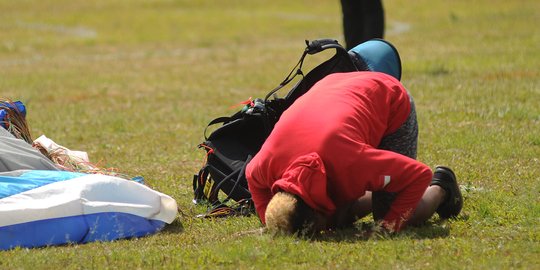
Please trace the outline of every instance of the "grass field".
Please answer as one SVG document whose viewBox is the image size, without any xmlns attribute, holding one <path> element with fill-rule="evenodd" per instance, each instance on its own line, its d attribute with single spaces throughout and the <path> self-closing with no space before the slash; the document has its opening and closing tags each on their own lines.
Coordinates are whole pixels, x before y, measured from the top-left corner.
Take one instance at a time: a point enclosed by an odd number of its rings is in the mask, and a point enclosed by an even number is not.
<svg viewBox="0 0 540 270">
<path fill-rule="evenodd" d="M 193 217 L 206 209 L 192 204 L 191 180 L 202 164 L 205 152 L 197 148 L 204 128 L 211 119 L 234 112 L 231 106 L 250 97 L 262 96 L 279 83 L 296 62 L 304 47 L 304 39 L 333 38 L 343 41 L 339 1 L 162 0 L 151 1 L 131 0 L 68 1 L 0 0 L 0 96 L 25 102 L 28 109 L 28 120 L 34 139 L 42 134 L 71 149 L 87 151 L 92 161 L 135 175 L 143 175 L 149 186 L 175 198 L 182 212 L 174 223 L 158 234 L 138 239 L 34 249 L 18 249 L 0 252 L 0 269 L 157 268 L 194 269 L 275 269 L 452 269 L 540 269 L 540 74 L 540 1 L 512 1 L 492 0 L 464 1 L 383 1 L 386 9 L 386 36 L 400 51 L 404 68 L 402 81 L 415 97 L 420 125 L 419 160 L 431 166 L 443 164 L 454 168 L 464 191 L 465 206 L 459 218 L 448 221 L 433 220 L 425 227 L 408 229 L 396 237 L 365 239 L 361 237 L 361 223 L 356 229 L 331 233 L 313 241 L 256 233 L 260 225 L 256 217 L 203 220 Z M 321 60 L 313 57 L 309 67 Z"/>
</svg>

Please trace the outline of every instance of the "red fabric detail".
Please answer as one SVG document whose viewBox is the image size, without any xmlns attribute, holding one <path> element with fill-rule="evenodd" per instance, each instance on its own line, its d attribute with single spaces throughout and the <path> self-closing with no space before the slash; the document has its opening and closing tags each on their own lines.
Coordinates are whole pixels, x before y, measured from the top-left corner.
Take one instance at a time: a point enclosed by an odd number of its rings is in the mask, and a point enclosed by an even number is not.
<svg viewBox="0 0 540 270">
<path fill-rule="evenodd" d="M 246 106 L 244 105 L 249 105 L 251 108 L 254 104 L 254 103 L 251 96 L 250 98 L 249 96 L 249 99 L 244 101 L 242 101 L 236 104 L 231 106 L 230 108 L 235 108 L 243 105 Z"/>
</svg>

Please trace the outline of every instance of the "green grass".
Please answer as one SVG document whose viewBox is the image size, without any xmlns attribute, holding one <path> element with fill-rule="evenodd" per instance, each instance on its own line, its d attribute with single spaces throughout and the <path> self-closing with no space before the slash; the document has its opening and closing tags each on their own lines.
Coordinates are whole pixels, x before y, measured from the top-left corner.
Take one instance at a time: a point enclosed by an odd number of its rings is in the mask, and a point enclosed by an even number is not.
<svg viewBox="0 0 540 270">
<path fill-rule="evenodd" d="M 278 84 L 298 59 L 306 39 L 335 38 L 342 41 L 339 1 L 261 1 L 159 0 L 70 1 L 0 0 L 0 96 L 26 102 L 29 112 L 28 119 L 34 138 L 42 134 L 71 149 L 87 151 L 92 160 L 130 174 L 144 176 L 148 185 L 175 198 L 182 212 L 174 223 L 158 234 L 138 239 L 34 249 L 18 249 L 1 252 L 0 269 L 152 268 L 205 269 L 227 268 L 382 269 L 532 269 L 540 267 L 540 40 L 537 24 L 540 20 L 540 1 L 403 1 L 384 1 L 387 21 L 387 37 L 401 52 L 404 69 L 402 82 L 416 98 L 420 127 L 419 159 L 431 166 L 442 164 L 453 167 L 464 189 L 465 206 L 459 219 L 441 222 L 435 217 L 428 226 L 409 229 L 396 237 L 364 239 L 360 223 L 356 229 L 330 233 L 315 241 L 259 234 L 260 224 L 256 217 L 202 220 L 193 217 L 206 209 L 192 205 L 191 179 L 203 162 L 204 152 L 195 146 L 201 142 L 203 129 L 212 118 L 236 111 L 229 107 L 247 98 L 261 96 Z M 321 60 L 313 58 L 308 68 Z"/>
</svg>

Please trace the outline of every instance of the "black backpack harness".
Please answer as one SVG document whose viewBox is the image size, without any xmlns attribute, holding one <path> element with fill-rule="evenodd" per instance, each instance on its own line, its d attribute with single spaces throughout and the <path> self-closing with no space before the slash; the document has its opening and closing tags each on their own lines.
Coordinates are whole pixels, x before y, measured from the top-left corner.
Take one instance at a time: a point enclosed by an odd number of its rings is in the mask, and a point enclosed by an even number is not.
<svg viewBox="0 0 540 270">
<path fill-rule="evenodd" d="M 322 39 L 306 42 L 306 47 L 298 62 L 282 82 L 262 99 L 249 100 L 245 106 L 239 111 L 230 116 L 220 117 L 212 120 L 204 130 L 204 142 L 198 146 L 206 151 L 206 163 L 193 178 L 194 203 L 209 203 L 209 211 L 201 216 L 208 217 L 235 215 L 247 215 L 253 213 L 254 209 L 245 174 L 246 166 L 254 155 L 258 152 L 283 112 L 299 97 L 305 93 L 317 82 L 329 74 L 337 72 L 348 72 L 360 70 L 369 70 L 364 62 L 359 61 L 335 40 L 327 39 Z M 302 68 L 305 57 L 328 49 L 336 49 L 336 54 L 304 75 Z M 298 75 L 303 76 L 292 88 L 285 97 L 279 98 L 276 92 L 292 81 Z M 218 124 L 223 124 L 208 136 L 207 131 L 209 127 Z M 223 200 L 219 198 L 220 191 L 227 195 Z M 229 203 L 231 199 L 236 203 Z"/>
</svg>

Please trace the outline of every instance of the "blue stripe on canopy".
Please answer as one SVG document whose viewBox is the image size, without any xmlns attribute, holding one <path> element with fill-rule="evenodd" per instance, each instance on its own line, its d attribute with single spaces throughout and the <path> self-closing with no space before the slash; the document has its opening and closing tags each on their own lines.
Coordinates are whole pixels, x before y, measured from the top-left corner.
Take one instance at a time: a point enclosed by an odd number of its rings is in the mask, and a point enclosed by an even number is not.
<svg viewBox="0 0 540 270">
<path fill-rule="evenodd" d="M 62 181 L 68 180 L 86 175 L 87 174 L 73 172 L 59 171 L 33 170 L 21 172 L 23 173 L 18 176 L 14 176 L 0 175 L 0 199 L 13 195 L 17 194 L 49 184 L 57 182 Z"/>
<path fill-rule="evenodd" d="M 29 248 L 74 243 L 84 243 L 96 241 L 110 241 L 125 238 L 140 237 L 155 233 L 163 228 L 166 224 L 165 222 L 156 220 L 149 220 L 145 218 L 130 214 L 124 213 L 100 213 L 77 216 L 40 220 L 32 222 L 0 227 L 0 250 L 5 250 L 17 247 Z"/>
</svg>

